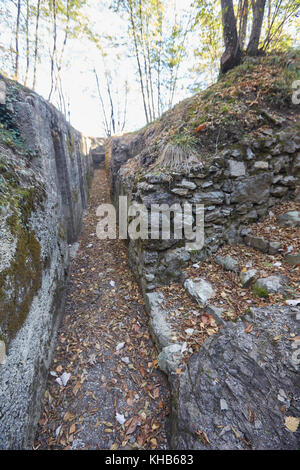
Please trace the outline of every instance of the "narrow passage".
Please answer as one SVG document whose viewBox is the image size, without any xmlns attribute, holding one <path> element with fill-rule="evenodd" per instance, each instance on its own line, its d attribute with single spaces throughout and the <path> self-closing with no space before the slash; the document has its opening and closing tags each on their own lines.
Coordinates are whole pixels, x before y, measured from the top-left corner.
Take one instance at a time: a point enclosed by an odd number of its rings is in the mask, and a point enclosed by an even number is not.
<svg viewBox="0 0 300 470">
<path fill-rule="evenodd" d="M 72 264 L 71 275 L 67 296 L 66 310 L 58 335 L 57 346 L 51 367 L 35 444 L 36 449 L 166 449 L 166 423 L 169 410 L 169 396 L 166 378 L 157 368 L 157 352 L 150 338 L 147 315 L 144 310 L 142 297 L 128 264 L 125 244 L 119 240 L 99 240 L 96 236 L 96 209 L 100 203 L 109 201 L 109 191 L 105 169 L 95 170 L 88 213 L 84 219 L 77 255 Z"/>
</svg>

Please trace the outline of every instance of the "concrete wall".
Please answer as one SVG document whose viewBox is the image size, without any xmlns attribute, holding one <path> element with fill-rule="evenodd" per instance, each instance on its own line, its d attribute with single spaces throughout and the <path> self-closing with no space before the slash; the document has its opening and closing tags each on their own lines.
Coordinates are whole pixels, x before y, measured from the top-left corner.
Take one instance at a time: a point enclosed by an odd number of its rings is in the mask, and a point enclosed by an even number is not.
<svg viewBox="0 0 300 470">
<path fill-rule="evenodd" d="M 0 449 L 30 448 L 34 437 L 35 429 L 40 413 L 40 405 L 55 342 L 56 333 L 64 307 L 65 291 L 69 268 L 69 245 L 75 241 L 79 233 L 84 210 L 87 206 L 89 187 L 92 176 L 93 166 L 89 148 L 89 141 L 67 123 L 64 117 L 52 106 L 39 96 L 15 83 L 0 77 L 5 98 L 4 103 L 0 105 L 0 121 L 2 125 L 0 132 L 0 342 L 1 346 L 0 385 Z M 3 362 L 4 350 L 7 356 Z"/>
</svg>

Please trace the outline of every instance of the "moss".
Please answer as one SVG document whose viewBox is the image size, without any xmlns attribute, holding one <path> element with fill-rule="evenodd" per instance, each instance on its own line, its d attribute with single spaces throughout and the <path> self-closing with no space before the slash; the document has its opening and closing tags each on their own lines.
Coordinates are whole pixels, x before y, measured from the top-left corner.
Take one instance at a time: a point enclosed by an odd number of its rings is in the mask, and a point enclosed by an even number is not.
<svg viewBox="0 0 300 470">
<path fill-rule="evenodd" d="M 37 154 L 33 149 L 27 147 L 22 137 L 18 127 L 16 123 L 16 117 L 14 113 L 14 107 L 15 103 L 19 100 L 18 93 L 18 89 L 16 86 L 9 84 L 11 85 L 7 88 L 6 99 L 6 104 L 0 104 L 0 142 L 4 145 L 16 151 L 29 158 L 31 158 Z"/>
<path fill-rule="evenodd" d="M 73 190 L 72 194 L 73 198 L 73 200 L 76 204 L 78 202 L 79 196 L 78 192 L 77 190 Z"/>
<path fill-rule="evenodd" d="M 1 159 L 0 174 L 1 181 L 0 192 L 0 206 L 6 207 L 9 215 L 6 219 L 6 224 L 11 233 L 16 240 L 16 249 L 15 256 L 10 265 L 0 273 L 0 324 L 1 330 L 7 337 L 8 343 L 14 337 L 23 324 L 29 312 L 32 301 L 41 285 L 43 263 L 41 259 L 41 248 L 34 232 L 31 227 L 30 220 L 32 214 L 43 201 L 45 196 L 44 188 L 36 180 L 32 180 L 28 188 L 21 182 L 17 173 L 8 159 Z"/>
<path fill-rule="evenodd" d="M 266 289 L 258 287 L 255 283 L 252 287 L 252 292 L 255 297 L 265 298 L 268 299 L 269 297 L 269 295 Z"/>
<path fill-rule="evenodd" d="M 60 224 L 59 231 L 59 235 L 61 239 L 65 240 L 67 237 L 64 225 Z"/>
<path fill-rule="evenodd" d="M 20 224 L 14 228 L 18 232 L 17 237 L 16 255 L 9 268 L 1 272 L 0 277 L 0 297 L 1 301 L 0 314 L 0 322 L 1 328 L 6 334 L 9 342 L 12 339 L 24 323 L 27 317 L 33 299 L 41 285 L 42 271 L 41 250 L 40 245 L 33 231 L 29 231 Z M 5 292 L 9 292 L 8 296 Z"/>
<path fill-rule="evenodd" d="M 67 143 L 69 155 L 72 160 L 74 156 L 75 144 L 74 136 L 72 131 L 68 130 L 67 135 Z"/>
</svg>

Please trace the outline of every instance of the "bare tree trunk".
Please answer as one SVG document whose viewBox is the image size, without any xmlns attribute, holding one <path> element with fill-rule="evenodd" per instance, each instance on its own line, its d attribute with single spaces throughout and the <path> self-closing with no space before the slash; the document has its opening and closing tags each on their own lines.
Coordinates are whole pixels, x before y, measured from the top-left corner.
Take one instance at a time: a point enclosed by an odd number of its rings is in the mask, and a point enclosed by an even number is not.
<svg viewBox="0 0 300 470">
<path fill-rule="evenodd" d="M 58 83 L 60 79 L 60 75 L 62 67 L 64 54 L 69 34 L 70 11 L 70 0 L 67 0 L 66 13 L 66 23 L 64 39 L 60 54 L 59 60 L 58 61 L 57 72 L 54 89 L 54 95 L 56 91 L 58 86 Z"/>
<path fill-rule="evenodd" d="M 143 101 L 146 120 L 147 124 L 149 123 L 149 119 L 147 109 L 144 86 L 143 78 L 140 61 L 139 55 L 137 38 L 136 29 L 134 18 L 132 0 L 129 0 L 130 19 L 131 23 L 134 41 L 136 58 L 138 66 L 139 76 L 140 80 L 140 84 L 142 95 Z"/>
<path fill-rule="evenodd" d="M 241 51 L 245 50 L 244 49 L 246 36 L 249 8 L 249 4 L 248 0 L 244 0 L 241 6 L 240 16 L 239 37 L 239 42 Z"/>
<path fill-rule="evenodd" d="M 105 107 L 104 104 L 101 91 L 100 86 L 98 75 L 96 70 L 94 67 L 94 72 L 96 79 L 98 93 L 101 105 L 102 111 L 103 112 L 105 128 L 106 136 L 109 137 L 111 136 L 111 132 L 106 115 Z"/>
<path fill-rule="evenodd" d="M 24 83 L 25 87 L 27 84 L 28 76 L 29 72 L 30 60 L 30 54 L 29 35 L 29 0 L 26 0 L 26 19 L 25 23 L 26 35 L 26 69 Z"/>
<path fill-rule="evenodd" d="M 54 84 L 54 75 L 55 69 L 54 71 L 56 53 L 57 39 L 57 34 L 56 13 L 56 0 L 52 0 L 53 14 L 53 48 L 51 56 L 51 86 L 48 99 L 50 101 L 52 95 Z"/>
<path fill-rule="evenodd" d="M 127 111 L 127 107 L 128 91 L 128 85 L 126 81 L 125 83 L 125 95 L 124 106 L 123 119 L 123 123 L 121 128 L 121 132 L 123 132 L 126 124 Z"/>
<path fill-rule="evenodd" d="M 17 7 L 17 14 L 16 27 L 15 46 L 15 79 L 18 80 L 19 70 L 19 42 L 20 22 L 21 4 L 21 0 L 18 0 Z"/>
<path fill-rule="evenodd" d="M 223 33 L 224 43 L 225 47 L 225 51 L 222 56 L 221 61 L 221 72 L 225 73 L 240 63 L 241 59 L 241 51 L 238 39 L 237 31 L 235 13 L 234 15 L 233 0 L 221 0 L 222 13 Z"/>
<path fill-rule="evenodd" d="M 33 90 L 35 90 L 37 77 L 37 71 L 38 51 L 38 40 L 39 28 L 40 8 L 41 0 L 38 0 L 37 3 L 36 23 L 35 34 L 35 39 L 34 58 L 34 62 L 33 81 Z"/>
<path fill-rule="evenodd" d="M 258 55 L 258 51 L 261 32 L 264 16 L 264 12 L 265 8 L 266 0 L 251 0 L 252 4 L 253 14 L 253 20 L 251 33 L 249 43 L 247 49 L 247 55 L 254 56 Z"/>
<path fill-rule="evenodd" d="M 109 74 L 105 73 L 106 82 L 107 90 L 108 95 L 110 104 L 111 111 L 110 116 L 111 121 L 110 126 L 112 129 L 114 135 L 116 132 L 115 113 L 115 109 L 112 97 L 111 89 L 109 81 L 108 75 Z"/>
<path fill-rule="evenodd" d="M 149 79 L 147 60 L 146 52 L 145 39 L 144 27 L 143 22 L 142 5 L 141 0 L 139 0 L 139 5 L 138 12 L 139 10 L 140 28 L 140 37 L 142 49 L 142 53 L 144 62 L 144 64 L 145 84 L 147 100 L 147 106 L 148 114 L 150 122 L 152 121 L 152 113 L 150 103 Z"/>
</svg>

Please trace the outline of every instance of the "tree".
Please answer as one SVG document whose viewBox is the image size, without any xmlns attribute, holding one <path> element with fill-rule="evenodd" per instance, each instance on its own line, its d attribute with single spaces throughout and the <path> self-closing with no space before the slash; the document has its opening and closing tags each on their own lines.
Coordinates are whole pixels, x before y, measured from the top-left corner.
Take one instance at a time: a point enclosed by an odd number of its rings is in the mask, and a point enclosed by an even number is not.
<svg viewBox="0 0 300 470">
<path fill-rule="evenodd" d="M 21 5 L 21 0 L 18 0 L 17 7 L 16 29 L 15 40 L 15 79 L 18 80 L 19 76 L 19 41 L 20 25 Z"/>
<path fill-rule="evenodd" d="M 259 44 L 262 28 L 265 10 L 266 0 L 251 0 L 252 6 L 253 17 L 252 28 L 250 38 L 247 49 L 247 55 L 254 56 L 258 55 Z"/>
<path fill-rule="evenodd" d="M 222 16 L 223 31 L 223 35 L 225 50 L 221 58 L 221 72 L 225 73 L 232 68 L 239 64 L 241 60 L 241 52 L 240 45 L 237 32 L 236 19 L 232 0 L 221 0 Z"/>
</svg>

